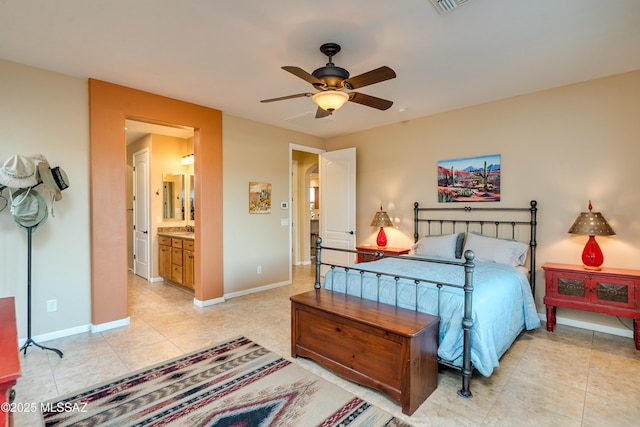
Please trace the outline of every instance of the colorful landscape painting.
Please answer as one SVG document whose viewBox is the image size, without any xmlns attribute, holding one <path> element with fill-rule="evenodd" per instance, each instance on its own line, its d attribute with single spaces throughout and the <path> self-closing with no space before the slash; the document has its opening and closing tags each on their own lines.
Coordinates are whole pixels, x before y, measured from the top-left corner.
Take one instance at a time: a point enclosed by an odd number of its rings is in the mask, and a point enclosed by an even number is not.
<svg viewBox="0 0 640 427">
<path fill-rule="evenodd" d="M 438 161 L 438 202 L 469 202 L 492 201 L 500 201 L 500 154 L 485 156 Z"/>
</svg>

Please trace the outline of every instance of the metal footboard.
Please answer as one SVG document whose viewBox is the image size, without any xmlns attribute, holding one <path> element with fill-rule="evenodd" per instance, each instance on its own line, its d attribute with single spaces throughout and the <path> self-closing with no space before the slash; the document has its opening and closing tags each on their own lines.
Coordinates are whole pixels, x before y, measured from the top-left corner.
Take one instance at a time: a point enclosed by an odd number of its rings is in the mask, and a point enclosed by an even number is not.
<svg viewBox="0 0 640 427">
<path fill-rule="evenodd" d="M 462 375 L 462 385 L 458 393 L 461 397 L 471 398 L 470 384 L 473 368 L 471 361 L 471 330 L 473 325 L 472 314 L 472 295 L 473 291 L 474 253 L 467 250 L 464 255 L 464 261 L 452 261 L 436 259 L 428 259 L 416 257 L 387 255 L 381 252 L 377 252 L 373 255 L 377 258 L 400 258 L 406 260 L 414 260 L 418 261 L 454 265 L 464 269 L 465 275 L 464 285 L 436 281 L 423 278 L 391 274 L 369 270 L 356 264 L 347 266 L 330 264 L 322 262 L 322 252 L 329 250 L 357 254 L 362 253 L 354 250 L 335 248 L 322 246 L 322 240 L 319 236 L 315 241 L 316 257 L 316 271 L 314 288 L 321 289 L 321 275 L 322 265 L 332 270 L 341 269 L 345 271 L 345 294 L 348 294 L 348 277 L 347 272 L 351 271 L 360 273 L 360 298 L 364 292 L 364 274 L 373 274 L 377 279 L 377 301 L 380 302 L 380 283 L 383 278 L 388 277 L 396 283 L 396 292 L 395 301 L 398 302 L 398 281 L 403 280 L 411 282 L 415 285 L 415 310 L 418 310 L 419 285 L 423 283 L 434 284 L 437 289 L 437 302 L 438 312 L 433 314 L 440 316 L 439 312 L 441 291 L 443 287 L 462 289 L 464 293 L 464 299 L 462 327 L 463 331 L 463 358 L 462 367 L 454 366 L 451 362 L 438 359 L 441 364 L 460 370 Z M 332 280 L 336 280 L 336 275 L 332 274 Z M 333 284 L 329 287 L 333 290 Z"/>
</svg>

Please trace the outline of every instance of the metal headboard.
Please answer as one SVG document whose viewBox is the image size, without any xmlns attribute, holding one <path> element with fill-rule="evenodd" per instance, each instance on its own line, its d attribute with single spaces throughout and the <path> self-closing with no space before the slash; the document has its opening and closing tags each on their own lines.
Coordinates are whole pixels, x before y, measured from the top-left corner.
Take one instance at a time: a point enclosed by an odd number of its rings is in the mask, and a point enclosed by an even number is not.
<svg viewBox="0 0 640 427">
<path fill-rule="evenodd" d="M 485 234 L 485 226 L 490 226 L 495 228 L 495 237 L 502 237 L 500 231 L 506 227 L 510 232 L 510 239 L 516 239 L 516 227 L 530 227 L 529 252 L 529 279 L 533 295 L 535 295 L 536 247 L 536 229 L 537 201 L 531 200 L 529 208 L 505 208 L 469 207 L 471 206 L 447 208 L 442 207 L 434 208 L 420 207 L 418 202 L 414 202 L 414 241 L 417 242 L 420 237 L 420 224 L 427 223 L 427 230 L 426 235 L 432 235 L 432 227 L 439 228 L 439 234 L 443 234 L 445 225 L 450 228 L 453 232 L 469 232 L 471 226 L 476 226 L 480 228 L 480 233 Z M 503 212 L 529 212 L 529 221 L 500 219 L 496 220 L 447 218 L 443 219 L 437 218 L 429 218 L 425 216 L 435 211 L 471 213 L 469 212 L 488 212 L 492 213 Z"/>
</svg>

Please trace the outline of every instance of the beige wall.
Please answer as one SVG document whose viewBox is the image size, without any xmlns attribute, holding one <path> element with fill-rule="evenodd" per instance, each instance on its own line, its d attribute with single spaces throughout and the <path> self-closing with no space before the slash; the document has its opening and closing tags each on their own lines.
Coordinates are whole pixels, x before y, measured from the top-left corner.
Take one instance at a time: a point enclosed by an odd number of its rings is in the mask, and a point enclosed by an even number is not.
<svg viewBox="0 0 640 427">
<path fill-rule="evenodd" d="M 597 238 L 605 255 L 605 266 L 640 269 L 640 224 L 638 220 L 640 193 L 634 189 L 640 155 L 640 71 L 616 76 L 517 97 L 365 131 L 327 141 L 327 151 L 353 146 L 357 147 L 357 209 L 358 243 L 374 243 L 377 230 L 369 225 L 377 206 L 382 202 L 397 223 L 396 228 L 387 231 L 390 246 L 407 246 L 413 243 L 412 205 L 416 201 L 429 206 L 437 206 L 437 160 L 493 154 L 501 154 L 501 206 L 527 206 L 530 199 L 538 200 L 538 262 L 579 263 L 586 236 L 568 236 L 567 231 L 579 213 L 587 208 L 589 199 L 593 200 L 594 210 L 601 211 L 616 232 L 617 236 Z M 558 315 L 620 326 L 616 318 L 558 309 Z M 536 297 L 539 312 L 543 312 L 544 279 L 538 268 Z"/>
<path fill-rule="evenodd" d="M 285 282 L 289 280 L 290 257 L 289 250 L 289 227 L 281 225 L 281 219 L 289 219 L 289 210 L 280 209 L 280 203 L 289 200 L 289 150 L 290 144 L 302 145 L 322 149 L 323 139 L 223 114 L 223 136 L 224 252 L 225 294 L 237 293 L 252 288 Z M 267 182 L 272 184 L 272 214 L 249 214 L 248 201 L 249 182 Z M 257 274 L 257 266 L 262 266 L 262 274 Z"/>
<path fill-rule="evenodd" d="M 89 202 L 89 126 L 87 81 L 0 60 L 0 163 L 15 154 L 32 155 L 38 153 L 44 155 L 52 166 L 61 166 L 69 176 L 70 186 L 63 193 L 63 199 L 55 204 L 55 217 L 50 214 L 48 220 L 32 234 L 32 336 L 54 331 L 68 330 L 88 324 L 90 319 Z M 0 213 L 0 297 L 15 296 L 18 331 L 20 338 L 27 338 L 27 234 L 16 226 L 8 208 Z M 57 312 L 47 313 L 45 302 L 52 299 L 57 300 Z M 40 186 L 35 189 L 45 196 L 44 189 Z M 2 195 L 10 196 L 6 188 Z"/>
</svg>

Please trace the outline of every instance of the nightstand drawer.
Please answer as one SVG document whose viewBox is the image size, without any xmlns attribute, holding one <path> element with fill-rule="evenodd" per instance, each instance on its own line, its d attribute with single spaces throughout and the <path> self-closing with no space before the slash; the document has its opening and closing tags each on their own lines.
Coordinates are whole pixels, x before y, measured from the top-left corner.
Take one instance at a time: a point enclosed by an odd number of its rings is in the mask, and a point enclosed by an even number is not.
<svg viewBox="0 0 640 427">
<path fill-rule="evenodd" d="M 609 305 L 630 308 L 635 308 L 636 299 L 635 292 L 635 285 L 636 281 L 632 280 L 627 280 L 620 278 L 593 278 L 594 284 L 592 288 L 592 302 Z"/>
<path fill-rule="evenodd" d="M 635 293 L 637 280 L 611 275 L 586 271 L 575 273 L 563 271 L 551 271 L 549 279 L 550 283 L 547 289 L 547 296 L 554 298 L 560 298 L 565 300 L 599 304 L 634 309 L 636 300 Z"/>
</svg>

